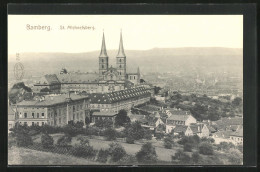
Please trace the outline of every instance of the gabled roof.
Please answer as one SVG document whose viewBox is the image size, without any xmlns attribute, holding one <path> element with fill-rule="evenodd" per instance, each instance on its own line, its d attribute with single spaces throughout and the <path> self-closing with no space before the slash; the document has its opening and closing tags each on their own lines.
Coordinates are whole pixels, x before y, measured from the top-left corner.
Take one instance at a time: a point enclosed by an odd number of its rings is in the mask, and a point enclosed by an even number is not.
<svg viewBox="0 0 260 172">
<path fill-rule="evenodd" d="M 108 57 L 106 49 L 105 40 L 104 32 L 103 31 L 102 44 L 101 51 L 99 57 Z"/>
<path fill-rule="evenodd" d="M 56 74 L 50 74 L 48 75 L 44 75 L 45 78 L 49 84 L 59 83 L 59 81 Z"/>
<path fill-rule="evenodd" d="M 181 132 L 185 133 L 188 127 L 189 126 L 181 125 L 176 125 L 175 129 L 174 127 L 174 132 L 177 133 L 181 133 Z"/>
<path fill-rule="evenodd" d="M 117 56 L 118 57 L 126 57 L 125 53 L 124 52 L 123 42 L 122 35 L 122 31 L 120 34 L 120 39 L 119 50 Z"/>
<path fill-rule="evenodd" d="M 168 121 L 172 121 L 170 120 L 175 121 L 185 121 L 192 115 L 171 115 L 167 120 Z"/>
</svg>

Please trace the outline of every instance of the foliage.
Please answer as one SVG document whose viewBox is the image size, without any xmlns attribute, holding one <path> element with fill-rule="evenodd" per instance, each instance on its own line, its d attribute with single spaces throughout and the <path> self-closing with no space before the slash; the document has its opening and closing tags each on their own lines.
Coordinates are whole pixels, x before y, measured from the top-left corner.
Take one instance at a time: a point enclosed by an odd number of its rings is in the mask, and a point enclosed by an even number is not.
<svg viewBox="0 0 260 172">
<path fill-rule="evenodd" d="M 45 148 L 49 148 L 53 146 L 54 141 L 52 137 L 50 135 L 46 134 L 42 134 L 41 139 L 42 146 Z"/>
<path fill-rule="evenodd" d="M 47 125 L 40 126 L 31 126 L 32 128 L 36 128 L 34 127 L 38 128 L 39 127 L 39 130 L 44 133 L 48 134 L 52 134 L 62 132 L 62 128 L 60 127 L 54 126 L 56 127 L 48 125 L 46 124 Z"/>
<path fill-rule="evenodd" d="M 145 132 L 145 131 L 142 127 L 140 123 L 141 122 L 136 121 L 130 125 L 127 126 L 125 132 L 127 136 L 135 140 L 138 140 L 144 138 Z"/>
<path fill-rule="evenodd" d="M 151 163 L 151 164 L 156 162 L 157 160 L 157 155 L 155 149 L 152 145 L 151 143 L 147 143 L 142 146 L 140 151 L 138 153 L 137 151 L 136 157 L 138 162 L 141 163 Z"/>
<path fill-rule="evenodd" d="M 97 156 L 97 161 L 100 162 L 104 163 L 107 162 L 108 157 L 109 155 L 109 151 L 107 150 L 100 149 Z"/>
<path fill-rule="evenodd" d="M 167 149 L 171 149 L 174 143 L 173 138 L 170 136 L 166 136 L 168 137 L 164 138 L 164 147 Z"/>
<path fill-rule="evenodd" d="M 228 156 L 229 154 L 228 158 L 231 164 L 235 164 L 238 165 L 242 164 L 243 160 L 243 156 L 241 152 L 239 150 L 232 148 L 229 150 Z"/>
<path fill-rule="evenodd" d="M 199 153 L 197 152 L 193 152 L 192 154 L 192 158 L 191 156 L 193 163 L 197 164 L 200 160 L 201 158 L 201 157 Z"/>
<path fill-rule="evenodd" d="M 33 98 L 32 97 L 32 94 L 28 95 L 25 93 L 29 92 L 32 92 L 31 88 L 26 86 L 25 86 L 24 82 L 20 82 L 15 84 L 14 84 L 9 93 L 8 94 L 10 102 L 14 104 L 17 102 L 21 101 L 26 98 L 29 99 Z M 26 92 L 23 92 L 24 91 Z"/>
<path fill-rule="evenodd" d="M 144 139 L 149 140 L 153 139 L 152 138 L 152 131 L 148 129 L 146 129 L 144 133 Z"/>
<path fill-rule="evenodd" d="M 213 155 L 214 150 L 213 149 L 212 145 L 208 143 L 204 142 L 202 142 L 199 146 L 199 153 L 205 155 Z"/>
<path fill-rule="evenodd" d="M 122 157 L 118 163 L 121 164 L 128 164 L 132 165 L 137 163 L 137 160 L 135 156 L 131 155 L 127 155 L 129 154 L 125 155 L 123 158 Z"/>
<path fill-rule="evenodd" d="M 28 146 L 33 144 L 33 142 L 31 136 L 29 135 L 29 131 L 30 131 L 28 126 L 24 125 L 26 126 L 19 125 L 21 124 L 16 123 L 16 124 L 11 130 L 10 128 L 11 133 L 10 135 L 14 137 L 16 141 L 17 146 L 27 147 Z"/>
<path fill-rule="evenodd" d="M 179 144 L 184 145 L 187 143 L 191 143 L 193 145 L 198 145 L 200 142 L 200 138 L 196 135 L 192 136 L 183 136 L 178 142 Z"/>
<path fill-rule="evenodd" d="M 89 140 L 87 138 L 83 137 L 80 137 L 76 140 L 80 141 L 80 145 L 85 146 L 90 146 Z"/>
<path fill-rule="evenodd" d="M 217 150 L 227 151 L 228 150 L 232 148 L 235 148 L 235 145 L 233 143 L 229 142 L 220 142 L 217 146 Z"/>
<path fill-rule="evenodd" d="M 232 101 L 232 105 L 236 107 L 238 107 L 242 106 L 242 98 L 238 97 L 237 97 Z"/>
<path fill-rule="evenodd" d="M 85 130 L 85 133 L 83 134 L 91 136 L 94 135 L 98 135 L 99 131 L 100 132 L 99 128 L 98 128 L 94 126 L 87 126 Z"/>
<path fill-rule="evenodd" d="M 63 147 L 68 147 L 70 144 L 72 140 L 72 137 L 69 135 L 65 135 L 61 137 L 60 137 L 57 142 L 57 145 Z"/>
<path fill-rule="evenodd" d="M 90 117 L 86 116 L 85 120 L 85 124 L 88 125 L 91 123 Z"/>
<path fill-rule="evenodd" d="M 126 155 L 126 151 L 125 150 L 120 144 L 116 143 L 112 143 L 108 146 L 110 146 L 108 150 L 109 154 L 111 157 L 111 161 L 116 162 L 118 161 Z"/>
<path fill-rule="evenodd" d="M 127 111 L 123 109 L 122 110 L 121 109 L 115 118 L 115 125 L 118 126 L 124 126 L 125 124 L 129 124 L 130 123 L 130 119 L 127 115 Z"/>
<path fill-rule="evenodd" d="M 134 140 L 135 142 L 134 138 L 130 137 L 132 136 L 127 136 L 126 139 L 126 143 L 130 144 L 134 144 Z"/>
<path fill-rule="evenodd" d="M 154 94 L 158 94 L 159 92 L 162 88 L 160 87 L 155 86 L 154 89 Z"/>
<path fill-rule="evenodd" d="M 179 150 L 174 154 L 176 155 L 172 156 L 172 161 L 177 161 L 175 160 L 179 161 L 180 164 L 186 164 L 191 162 L 191 157 L 186 153 L 181 150 Z"/>
<path fill-rule="evenodd" d="M 116 136 L 117 134 L 116 130 L 112 128 L 109 128 L 105 130 L 104 133 L 105 136 L 107 140 L 116 140 Z"/>
<path fill-rule="evenodd" d="M 105 119 L 107 120 L 99 119 L 101 120 L 96 120 L 95 122 L 95 126 L 103 129 L 106 128 L 114 127 L 113 126 L 113 121 L 111 120 Z"/>
<path fill-rule="evenodd" d="M 72 149 L 72 154 L 75 156 L 80 157 L 91 158 L 95 157 L 96 153 L 96 149 L 95 151 L 92 146 L 86 145 L 76 144 Z"/>
<path fill-rule="evenodd" d="M 186 143 L 185 142 L 183 149 L 185 152 L 192 152 L 192 147 L 193 147 L 192 143 L 188 143 L 190 142 Z"/>
<path fill-rule="evenodd" d="M 50 92 L 50 89 L 46 87 L 44 88 L 43 88 L 39 91 L 42 92 Z"/>
<path fill-rule="evenodd" d="M 155 138 L 156 136 L 156 140 L 160 140 L 164 138 L 164 134 L 162 133 L 156 133 L 155 136 L 156 134 Z"/>
</svg>

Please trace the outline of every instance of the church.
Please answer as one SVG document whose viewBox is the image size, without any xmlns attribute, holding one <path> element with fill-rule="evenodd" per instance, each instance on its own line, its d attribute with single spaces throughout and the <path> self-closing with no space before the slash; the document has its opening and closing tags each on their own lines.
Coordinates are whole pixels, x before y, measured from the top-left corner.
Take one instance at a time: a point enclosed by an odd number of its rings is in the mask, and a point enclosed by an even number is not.
<svg viewBox="0 0 260 172">
<path fill-rule="evenodd" d="M 98 67 L 99 65 L 98 73 L 77 73 L 69 72 L 63 68 L 58 75 L 54 74 L 44 75 L 34 86 L 34 91 L 39 92 L 43 92 L 47 91 L 57 93 L 64 93 L 70 91 L 77 91 L 81 92 L 84 91 L 88 93 L 106 93 L 128 89 L 140 86 L 140 71 L 138 66 L 135 72 L 131 72 L 127 71 L 126 55 L 125 55 L 123 43 L 122 32 L 120 34 L 119 48 L 116 57 L 116 66 L 109 65 L 109 58 L 106 47 L 104 31 L 103 33 L 102 42 L 101 46 L 101 50 L 98 59 Z"/>
</svg>

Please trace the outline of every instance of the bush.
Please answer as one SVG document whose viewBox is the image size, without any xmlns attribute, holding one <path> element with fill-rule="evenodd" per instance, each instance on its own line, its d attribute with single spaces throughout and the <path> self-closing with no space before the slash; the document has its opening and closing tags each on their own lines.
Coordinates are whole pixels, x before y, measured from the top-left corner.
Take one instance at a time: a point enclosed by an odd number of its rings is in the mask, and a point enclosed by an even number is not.
<svg viewBox="0 0 260 172">
<path fill-rule="evenodd" d="M 97 161 L 99 162 L 106 163 L 109 155 L 109 151 L 107 150 L 100 149 L 98 153 Z"/>
<path fill-rule="evenodd" d="M 44 148 L 48 148 L 52 147 L 54 142 L 53 138 L 49 135 L 47 134 L 43 134 L 41 137 L 41 141 L 42 145 Z"/>
<path fill-rule="evenodd" d="M 118 163 L 121 164 L 127 164 L 132 165 L 136 163 L 137 163 L 136 157 L 132 155 L 128 155 L 128 154 L 121 159 L 120 160 Z"/>
<path fill-rule="evenodd" d="M 110 157 L 111 155 L 111 161 L 116 162 L 118 161 L 126 155 L 126 151 L 125 150 L 120 144 L 116 143 L 112 143 L 108 146 L 110 146 L 108 150 L 109 152 Z"/>
<path fill-rule="evenodd" d="M 130 119 L 127 115 L 127 113 L 123 108 L 122 111 L 121 109 L 115 118 L 115 125 L 118 126 L 122 126 L 126 124 L 129 124 L 130 123 Z"/>
<path fill-rule="evenodd" d="M 156 133 L 156 140 L 161 140 L 164 136 L 164 134 L 162 133 Z"/>
<path fill-rule="evenodd" d="M 186 164 L 191 162 L 191 157 L 187 154 L 182 151 L 183 150 L 179 150 L 174 154 L 176 155 L 172 156 L 172 161 L 177 161 L 175 160 L 179 161 L 180 164 Z"/>
<path fill-rule="evenodd" d="M 185 143 L 183 149 L 185 152 L 192 152 L 192 147 L 194 146 L 190 143 Z"/>
<path fill-rule="evenodd" d="M 235 148 L 235 145 L 234 144 L 229 142 L 230 143 L 226 142 L 220 142 L 217 146 L 217 150 L 221 150 L 226 151 L 232 148 Z"/>
<path fill-rule="evenodd" d="M 89 127 L 91 126 L 87 127 L 86 126 L 85 133 L 83 134 L 91 136 L 94 135 L 99 135 L 97 134 L 101 131 L 96 127 Z"/>
<path fill-rule="evenodd" d="M 145 130 L 144 135 L 144 139 L 149 140 L 153 139 L 152 138 L 152 134 L 151 130 Z"/>
<path fill-rule="evenodd" d="M 199 146 L 199 153 L 205 155 L 213 155 L 213 148 L 211 144 L 204 142 L 202 142 Z"/>
<path fill-rule="evenodd" d="M 194 152 L 192 155 L 192 160 L 194 163 L 198 163 L 199 162 L 201 158 L 198 152 Z"/>
<path fill-rule="evenodd" d="M 127 136 L 129 137 L 126 137 L 126 143 L 130 144 L 134 144 L 134 140 L 135 141 L 131 136 Z"/>
<path fill-rule="evenodd" d="M 92 146 L 91 146 L 75 145 L 72 150 L 72 154 L 75 156 L 80 157 L 91 158 L 95 157 L 96 153 L 96 152 L 93 148 Z"/>
<path fill-rule="evenodd" d="M 125 131 L 126 135 L 134 139 L 135 140 L 143 139 L 145 134 L 145 131 L 141 125 L 139 121 L 138 123 L 137 121 L 133 123 L 132 124 L 127 126 Z"/>
<path fill-rule="evenodd" d="M 105 134 L 106 139 L 110 141 L 111 140 L 116 140 L 116 136 L 117 134 L 116 130 L 112 128 L 109 128 L 104 131 L 104 136 Z"/>
<path fill-rule="evenodd" d="M 243 156 L 241 152 L 239 150 L 235 149 L 231 148 L 233 149 L 230 149 L 229 153 L 227 154 L 229 154 L 228 158 L 230 163 L 233 165 L 233 164 L 238 165 L 242 164 L 243 160 Z"/>
<path fill-rule="evenodd" d="M 157 160 L 157 155 L 155 149 L 152 145 L 151 143 L 147 143 L 145 144 L 144 144 L 139 152 L 137 152 L 136 157 L 137 161 L 140 163 L 146 163 L 151 164 L 156 162 Z"/>
<path fill-rule="evenodd" d="M 95 126 L 103 129 L 105 128 L 109 128 L 113 127 L 113 121 L 111 120 L 107 120 L 99 119 L 101 120 L 96 120 L 95 122 Z"/>
<path fill-rule="evenodd" d="M 57 142 L 58 147 L 59 146 L 66 147 L 70 146 L 70 144 L 72 140 L 71 136 L 69 135 L 65 135 L 61 137 L 60 137 Z"/>
<path fill-rule="evenodd" d="M 25 133 L 21 133 L 18 135 L 16 137 L 17 146 L 26 147 L 30 145 L 33 145 L 33 142 L 31 136 L 27 133 L 23 132 Z"/>
<path fill-rule="evenodd" d="M 171 149 L 174 143 L 172 137 L 168 136 L 164 139 L 164 147 L 167 149 Z"/>
</svg>

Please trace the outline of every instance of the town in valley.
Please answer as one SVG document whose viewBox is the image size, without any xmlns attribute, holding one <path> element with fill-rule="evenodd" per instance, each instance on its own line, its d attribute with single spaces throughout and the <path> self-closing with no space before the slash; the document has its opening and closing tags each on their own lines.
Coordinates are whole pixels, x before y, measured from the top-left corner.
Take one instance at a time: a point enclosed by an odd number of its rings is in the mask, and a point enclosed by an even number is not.
<svg viewBox="0 0 260 172">
<path fill-rule="evenodd" d="M 8 165 L 243 165 L 243 80 L 238 62 L 231 59 L 238 57 L 243 50 L 234 51 L 227 48 L 188 48 L 188 51 L 179 49 L 164 49 L 156 48 L 149 51 L 129 51 L 130 58 L 123 42 L 123 33 L 119 33 L 119 49 L 110 54 L 106 46 L 105 32 L 100 39 L 101 49 L 89 55 L 94 57 L 87 60 L 83 54 L 72 55 L 60 54 L 60 58 L 63 64 L 43 60 L 40 64 L 27 65 L 23 62 L 25 75 L 19 81 L 13 74 L 12 66 L 15 62 L 10 62 L 8 77 Z M 229 55 L 214 57 L 215 61 L 211 63 L 203 56 L 198 56 L 193 64 L 187 60 L 191 57 L 187 54 L 179 57 L 177 52 L 175 63 L 169 60 L 169 56 L 176 51 L 192 53 L 214 51 L 211 55 L 219 51 L 230 51 L 231 61 L 227 68 L 221 64 Z M 140 57 L 131 59 L 138 52 Z M 19 58 L 24 59 L 25 54 L 21 53 Z M 76 64 L 72 62 L 77 60 L 77 55 L 80 61 Z"/>
</svg>

